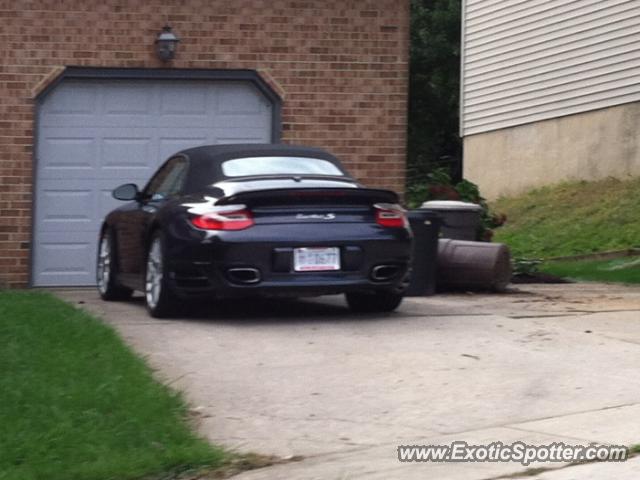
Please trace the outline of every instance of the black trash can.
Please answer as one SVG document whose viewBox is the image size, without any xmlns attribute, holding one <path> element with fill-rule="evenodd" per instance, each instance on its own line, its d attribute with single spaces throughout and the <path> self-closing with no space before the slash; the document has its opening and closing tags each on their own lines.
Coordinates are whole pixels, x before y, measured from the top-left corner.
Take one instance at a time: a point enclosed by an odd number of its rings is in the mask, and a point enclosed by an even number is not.
<svg viewBox="0 0 640 480">
<path fill-rule="evenodd" d="M 437 213 L 442 218 L 441 233 L 442 238 L 470 241 L 478 240 L 477 236 L 479 227 L 481 222 L 482 206 L 473 203 L 454 201 L 430 201 L 422 204 L 420 209 L 426 209 Z"/>
<path fill-rule="evenodd" d="M 410 283 L 405 293 L 406 296 L 423 296 L 435 294 L 436 288 L 436 277 L 439 231 L 440 231 L 441 219 L 439 215 L 430 210 L 420 209 L 416 209 L 408 211 L 408 217 L 414 237 L 413 241 L 412 260 L 412 271 Z"/>
</svg>

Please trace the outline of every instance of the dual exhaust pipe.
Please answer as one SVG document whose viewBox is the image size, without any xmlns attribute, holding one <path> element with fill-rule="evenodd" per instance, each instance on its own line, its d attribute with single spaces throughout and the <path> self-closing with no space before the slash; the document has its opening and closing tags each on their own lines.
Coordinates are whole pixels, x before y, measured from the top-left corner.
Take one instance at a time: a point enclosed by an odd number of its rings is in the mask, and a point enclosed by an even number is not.
<svg viewBox="0 0 640 480">
<path fill-rule="evenodd" d="M 374 267 L 371 271 L 370 277 L 373 281 L 380 282 L 388 281 L 394 279 L 399 274 L 401 269 L 398 265 L 388 265 L 382 264 Z"/>
<path fill-rule="evenodd" d="M 242 267 L 240 268 L 231 268 L 227 270 L 227 277 L 232 283 L 244 285 L 249 285 L 259 283 L 261 280 L 261 275 L 259 270 L 255 268 L 247 267 Z"/>
<path fill-rule="evenodd" d="M 262 279 L 260 271 L 256 268 L 248 267 L 229 268 L 226 273 L 229 280 L 233 283 L 241 285 L 251 285 L 259 283 Z M 384 282 L 394 279 L 400 272 L 400 267 L 396 265 L 381 264 L 374 267 L 371 271 L 370 278 L 376 282 Z"/>
</svg>

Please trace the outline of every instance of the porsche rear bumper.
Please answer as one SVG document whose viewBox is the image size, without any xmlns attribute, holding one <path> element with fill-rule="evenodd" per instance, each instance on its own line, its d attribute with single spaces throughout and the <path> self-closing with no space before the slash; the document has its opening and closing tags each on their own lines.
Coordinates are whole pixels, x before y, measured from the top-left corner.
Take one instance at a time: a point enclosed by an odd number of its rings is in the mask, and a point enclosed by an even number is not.
<svg viewBox="0 0 640 480">
<path fill-rule="evenodd" d="M 169 278 L 178 294 L 184 296 L 194 295 L 227 297 L 260 295 L 277 296 L 296 296 L 334 294 L 355 291 L 370 291 L 402 288 L 405 283 L 411 259 L 411 232 L 405 229 L 381 229 L 365 224 L 361 225 L 349 225 L 350 235 L 333 236 L 322 230 L 306 228 L 284 228 L 277 226 L 256 228 L 249 232 L 226 232 L 214 235 L 204 235 L 200 240 L 180 238 L 170 240 L 168 249 Z M 338 247 L 340 254 L 340 271 L 296 272 L 293 265 L 293 250 L 301 247 Z"/>
</svg>

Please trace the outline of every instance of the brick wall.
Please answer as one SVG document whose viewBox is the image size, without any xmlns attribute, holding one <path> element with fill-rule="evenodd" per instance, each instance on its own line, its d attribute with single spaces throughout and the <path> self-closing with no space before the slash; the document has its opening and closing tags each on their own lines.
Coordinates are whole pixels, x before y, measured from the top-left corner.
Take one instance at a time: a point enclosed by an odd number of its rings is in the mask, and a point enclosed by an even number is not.
<svg viewBox="0 0 640 480">
<path fill-rule="evenodd" d="M 35 95 L 67 65 L 109 67 L 166 67 L 154 57 L 153 42 L 158 31 L 167 22 L 181 39 L 177 56 L 170 66 L 177 68 L 256 69 L 283 95 L 283 141 L 325 147 L 343 159 L 353 174 L 370 186 L 404 189 L 407 84 L 408 78 L 408 0 L 186 0 L 162 1 L 122 0 L 0 0 L 3 46 L 0 59 L 0 286 L 21 287 L 28 283 L 32 196 L 32 162 Z"/>
</svg>

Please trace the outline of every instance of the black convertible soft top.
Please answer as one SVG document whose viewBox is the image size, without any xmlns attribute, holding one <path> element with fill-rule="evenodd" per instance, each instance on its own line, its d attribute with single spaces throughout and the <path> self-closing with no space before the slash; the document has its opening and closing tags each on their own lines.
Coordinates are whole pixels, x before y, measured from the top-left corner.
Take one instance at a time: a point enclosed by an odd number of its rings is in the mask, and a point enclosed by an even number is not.
<svg viewBox="0 0 640 480">
<path fill-rule="evenodd" d="M 304 157 L 321 159 L 332 162 L 346 177 L 350 177 L 337 158 L 326 151 L 319 148 L 294 145 L 278 144 L 226 144 L 218 145 L 201 146 L 182 150 L 173 156 L 182 155 L 189 159 L 191 165 L 189 178 L 187 178 L 187 189 L 193 191 L 223 180 L 227 178 L 222 171 L 221 164 L 228 160 L 239 158 L 273 156 Z"/>
</svg>

